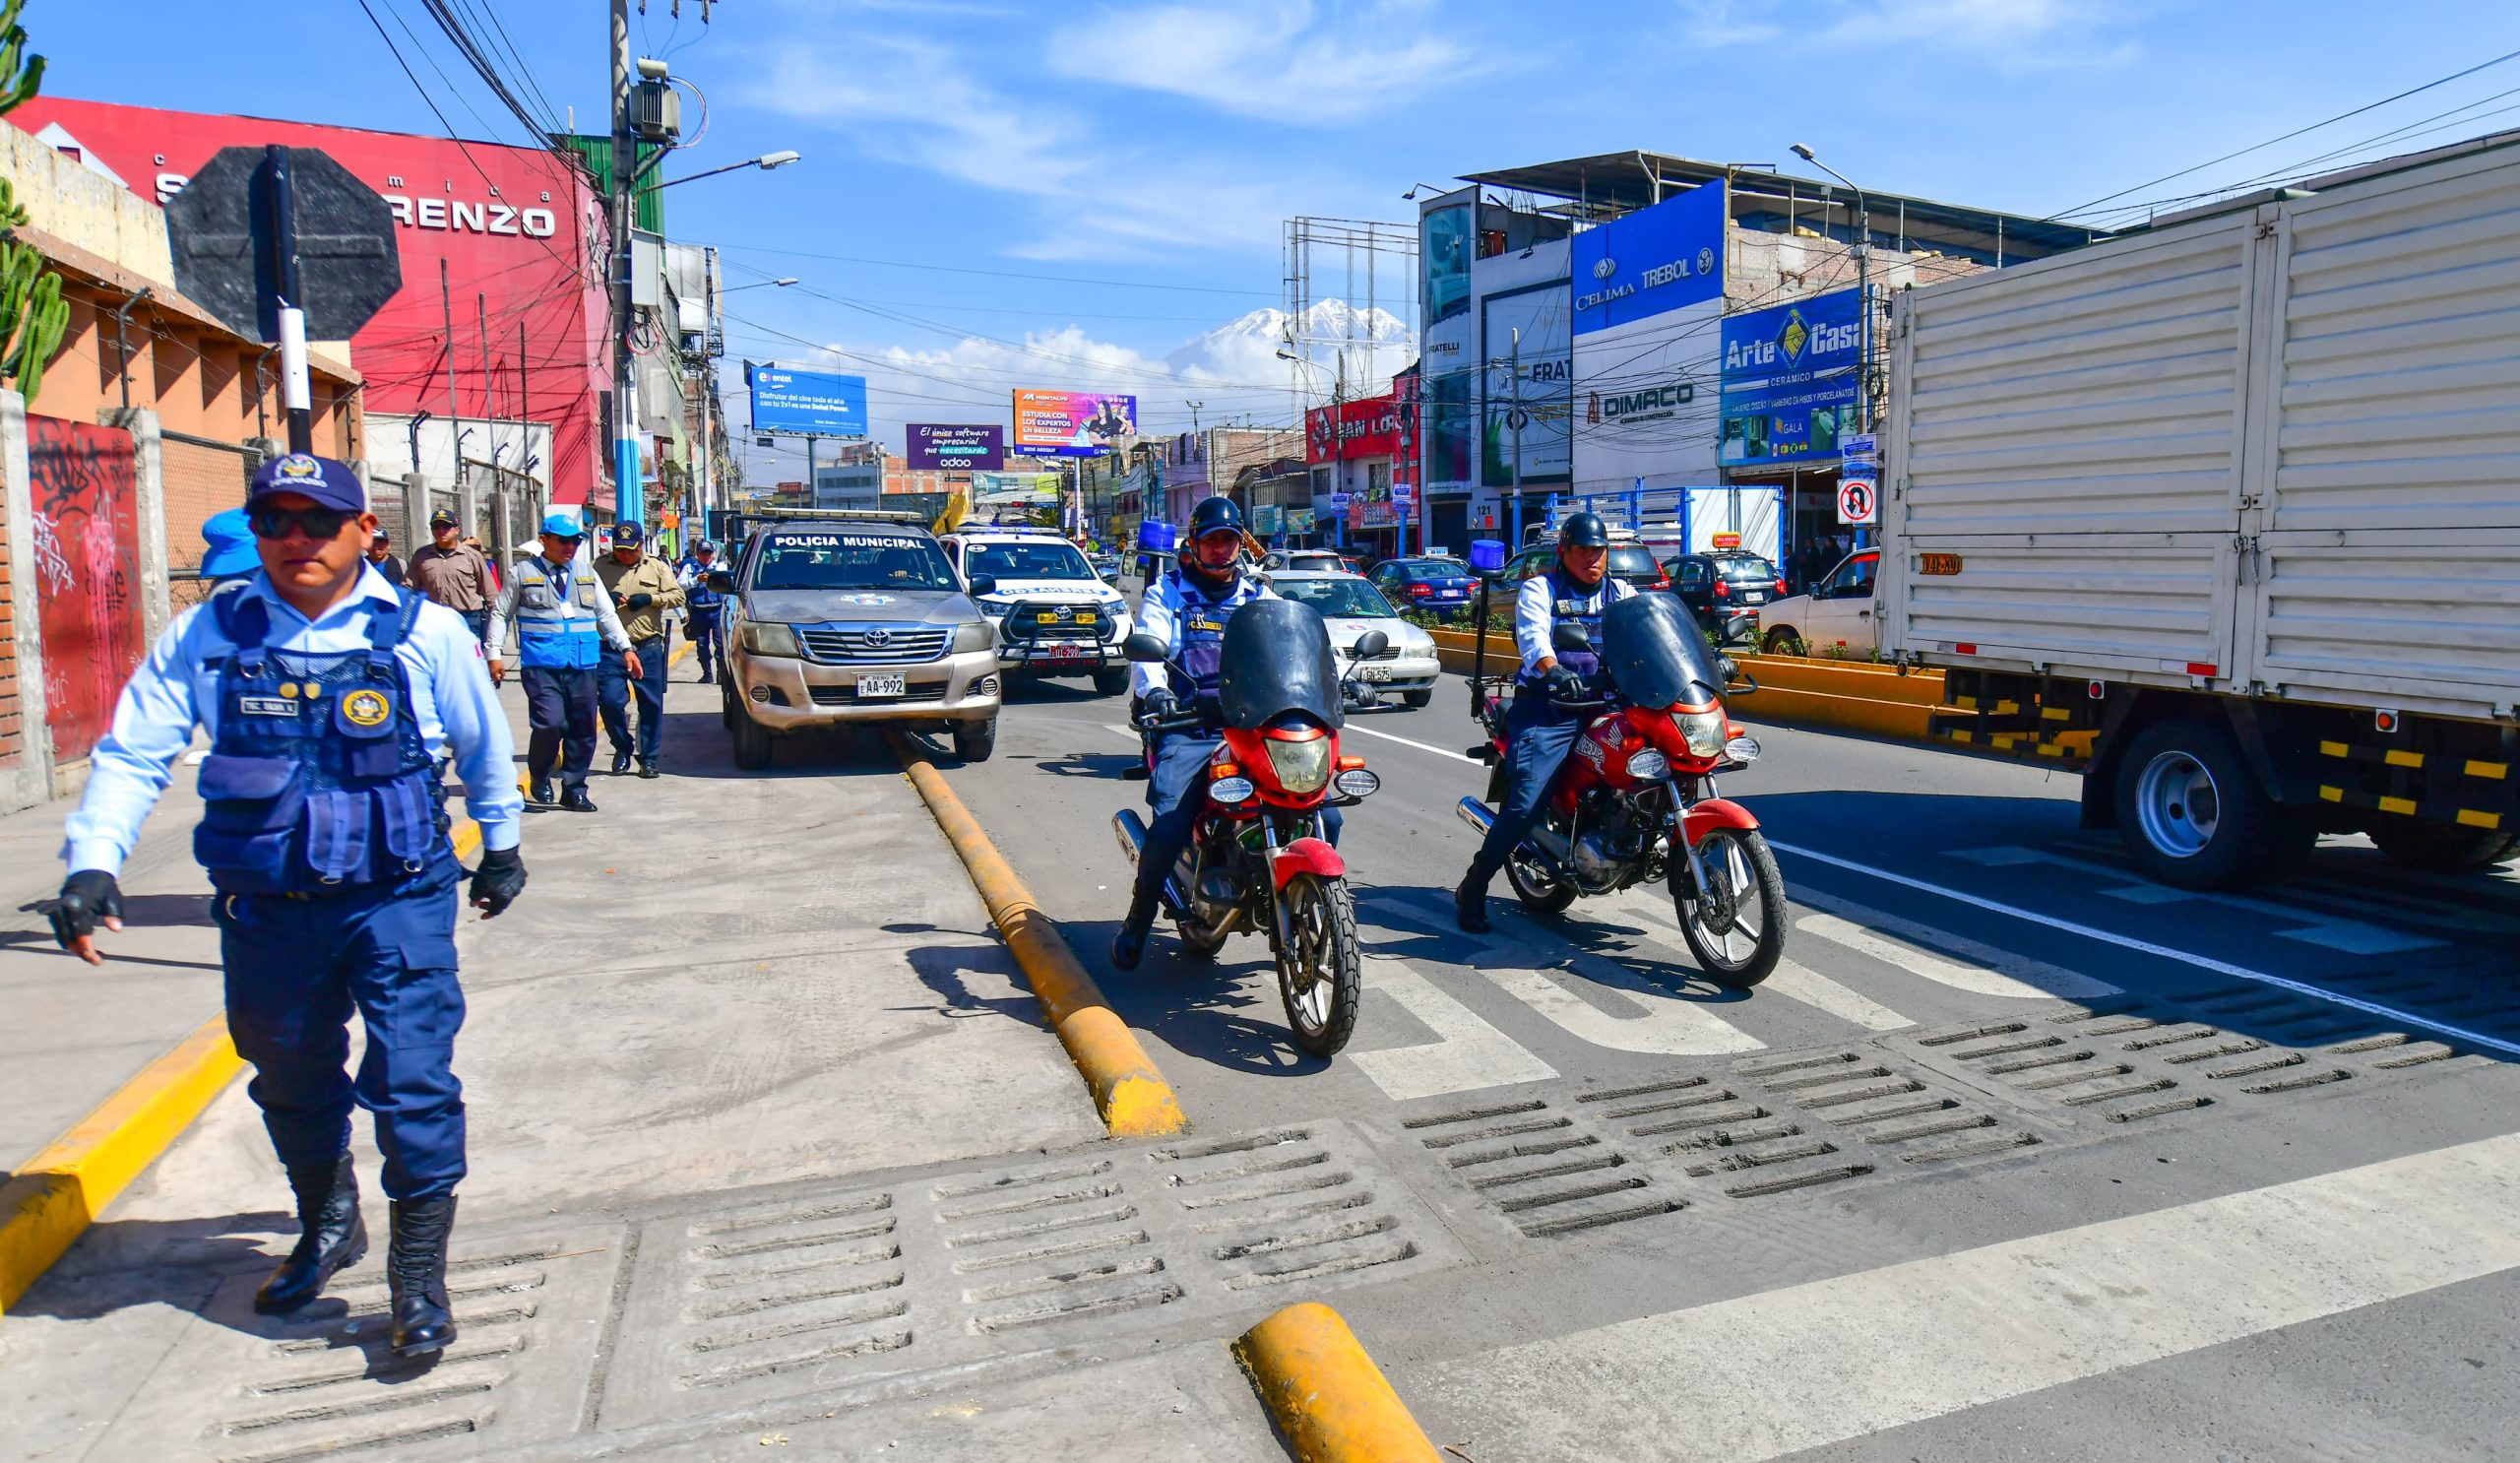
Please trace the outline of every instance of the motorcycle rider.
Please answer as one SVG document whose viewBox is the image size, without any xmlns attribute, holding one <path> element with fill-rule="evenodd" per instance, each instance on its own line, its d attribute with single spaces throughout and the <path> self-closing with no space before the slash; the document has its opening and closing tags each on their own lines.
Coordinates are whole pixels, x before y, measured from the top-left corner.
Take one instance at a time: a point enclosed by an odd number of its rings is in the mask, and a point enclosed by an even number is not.
<svg viewBox="0 0 2520 1463">
<path fill-rule="evenodd" d="M 1144 663 L 1132 667 L 1142 717 L 1160 722 L 1179 715 L 1199 701 L 1213 705 L 1218 695 L 1224 631 L 1228 617 L 1245 603 L 1279 597 L 1263 580 L 1245 573 L 1241 559 L 1246 542 L 1241 512 L 1228 497 L 1211 495 L 1195 505 L 1176 566 L 1150 582 L 1142 598 L 1137 630 L 1164 640 L 1172 666 Z M 1192 839 L 1198 807 L 1192 795 L 1205 785 L 1207 764 L 1223 743 L 1221 733 L 1211 728 L 1165 732 L 1155 747 L 1147 796 L 1153 812 L 1139 859 L 1131 904 L 1110 950 L 1113 967 L 1126 972 L 1139 964 L 1166 878 Z M 1340 816 L 1335 808 L 1324 810 L 1325 831 L 1335 845 Z"/>
<path fill-rule="evenodd" d="M 1540 819 L 1546 794 L 1574 742 L 1582 716 L 1559 709 L 1553 702 L 1586 699 L 1600 669 L 1601 618 L 1607 605 L 1636 592 L 1631 586 L 1606 576 L 1609 535 L 1598 515 L 1581 511 L 1564 520 L 1557 538 L 1555 566 L 1522 583 L 1515 605 L 1515 640 L 1522 662 L 1507 722 L 1507 791 L 1504 802 L 1455 894 L 1458 923 L 1468 933 L 1487 932 L 1485 902 L 1488 883 Z M 1561 622 L 1581 624 L 1593 649 L 1560 655 L 1553 647 L 1553 630 Z"/>
</svg>

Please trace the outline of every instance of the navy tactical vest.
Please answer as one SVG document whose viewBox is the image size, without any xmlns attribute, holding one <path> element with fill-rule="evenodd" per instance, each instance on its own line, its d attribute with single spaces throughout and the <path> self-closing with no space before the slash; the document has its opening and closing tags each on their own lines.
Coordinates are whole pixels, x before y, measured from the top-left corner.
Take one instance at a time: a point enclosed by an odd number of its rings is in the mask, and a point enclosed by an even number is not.
<svg viewBox="0 0 2520 1463">
<path fill-rule="evenodd" d="M 1584 652 L 1555 651 L 1559 663 L 1579 672 L 1590 682 L 1596 678 L 1600 670 L 1603 614 L 1608 602 L 1610 580 L 1606 576 L 1600 584 L 1587 589 L 1565 576 L 1561 567 L 1551 569 L 1546 576 L 1550 588 L 1553 624 L 1573 623 L 1582 625 L 1592 649 Z"/>
<path fill-rule="evenodd" d="M 400 588 L 395 607 L 369 601 L 367 649 L 314 655 L 267 650 L 269 606 L 259 595 L 223 594 L 210 602 L 220 629 L 236 648 L 218 668 L 218 733 L 199 774 L 206 813 L 194 836 L 195 853 L 219 890 L 230 893 L 317 893 L 411 878 L 453 854 L 445 839 L 442 785 L 413 712 L 409 677 L 396 649 L 408 636 L 425 601 Z"/>
<path fill-rule="evenodd" d="M 1219 696 L 1222 645 L 1226 624 L 1234 609 L 1261 597 L 1264 588 L 1249 577 L 1237 574 L 1234 584 L 1220 598 L 1213 598 L 1188 574 L 1176 568 L 1171 577 L 1179 592 L 1176 614 L 1174 658 L 1193 682 L 1186 688 L 1179 685 L 1177 671 L 1172 677 L 1176 693 L 1213 701 Z"/>
</svg>

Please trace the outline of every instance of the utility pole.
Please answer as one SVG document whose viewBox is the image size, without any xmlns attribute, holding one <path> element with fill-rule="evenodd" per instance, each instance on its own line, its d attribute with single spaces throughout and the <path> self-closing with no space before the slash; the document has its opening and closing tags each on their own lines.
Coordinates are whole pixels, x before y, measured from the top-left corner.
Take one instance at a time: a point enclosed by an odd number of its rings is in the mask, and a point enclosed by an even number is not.
<svg viewBox="0 0 2520 1463">
<path fill-rule="evenodd" d="M 1513 551 L 1518 552 L 1522 545 L 1523 488 L 1522 481 L 1522 436 L 1523 414 L 1520 399 L 1519 337 L 1521 331 L 1517 328 L 1512 331 L 1510 359 L 1511 379 L 1509 387 L 1509 424 L 1513 433 L 1513 456 L 1511 475 Z"/>
<path fill-rule="evenodd" d="M 440 259 L 443 339 L 446 361 L 446 385 L 448 405 L 447 432 L 450 445 L 451 485 L 457 498 L 456 512 L 466 534 L 476 532 L 477 502 L 471 488 L 471 480 L 462 459 L 461 415 L 456 384 L 455 365 L 456 339 L 453 332 L 451 308 L 451 290 L 447 261 Z M 412 469 L 419 471 L 416 460 Z"/>
<path fill-rule="evenodd" d="M 486 322 L 486 292 L 476 292 L 476 329 L 480 339 L 483 380 L 481 388 L 491 470 L 491 500 L 492 532 L 489 541 L 494 547 L 503 543 L 508 536 L 508 496 L 496 430 L 496 416 L 491 395 L 493 367 Z"/>
<path fill-rule="evenodd" d="M 609 214 L 612 238 L 611 321 L 614 379 L 614 518 L 616 522 L 639 518 L 643 500 L 638 444 L 637 385 L 631 340 L 636 317 L 632 301 L 634 192 L 637 169 L 637 148 L 629 116 L 632 83 L 629 0 L 610 0 L 611 150 Z"/>
</svg>

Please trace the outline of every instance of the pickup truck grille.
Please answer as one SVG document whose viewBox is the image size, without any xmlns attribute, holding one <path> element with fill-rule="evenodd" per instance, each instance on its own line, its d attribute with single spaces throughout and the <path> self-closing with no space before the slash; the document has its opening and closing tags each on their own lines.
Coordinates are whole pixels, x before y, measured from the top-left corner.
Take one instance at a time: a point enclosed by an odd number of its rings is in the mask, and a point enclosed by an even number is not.
<svg viewBox="0 0 2520 1463">
<path fill-rule="evenodd" d="M 942 658 L 953 635 L 951 627 L 907 626 L 798 628 L 796 633 L 807 658 L 826 664 L 911 665 L 930 662 Z"/>
<path fill-rule="evenodd" d="M 932 703 L 944 700 L 947 688 L 944 683 L 909 684 L 902 695 L 894 697 L 864 697 L 864 705 Z M 817 706 L 845 706 L 861 704 L 854 685 L 812 684 L 807 687 L 812 703 Z"/>
</svg>

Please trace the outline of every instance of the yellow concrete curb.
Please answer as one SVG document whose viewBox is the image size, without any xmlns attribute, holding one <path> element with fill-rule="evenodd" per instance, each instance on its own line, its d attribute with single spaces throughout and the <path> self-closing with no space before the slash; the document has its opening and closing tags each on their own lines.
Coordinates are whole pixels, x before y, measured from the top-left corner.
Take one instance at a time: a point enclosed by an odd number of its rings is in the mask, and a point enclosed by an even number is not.
<svg viewBox="0 0 2520 1463">
<path fill-rule="evenodd" d="M 1339 1313 L 1320 1303 L 1303 1303 L 1280 1310 L 1242 1334 L 1230 1347 L 1298 1463 L 1444 1463 L 1439 1454 Z"/>
<path fill-rule="evenodd" d="M 156 1059 L 0 1185 L 0 1312 L 14 1304 L 118 1195 L 189 1126 L 242 1067 L 221 1014 L 205 1022 L 167 1053 Z M 452 830 L 451 842 L 458 859 L 471 858 L 481 847 L 478 823 L 466 818 Z"/>
<path fill-rule="evenodd" d="M 1073 954 L 1057 928 L 946 782 L 908 739 L 895 732 L 891 739 L 908 776 L 959 856 L 1050 1020 L 1053 1029 L 1090 1089 L 1111 1136 L 1136 1137 L 1183 1132 L 1189 1126 L 1174 1093 Z"/>
</svg>

